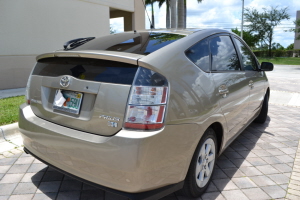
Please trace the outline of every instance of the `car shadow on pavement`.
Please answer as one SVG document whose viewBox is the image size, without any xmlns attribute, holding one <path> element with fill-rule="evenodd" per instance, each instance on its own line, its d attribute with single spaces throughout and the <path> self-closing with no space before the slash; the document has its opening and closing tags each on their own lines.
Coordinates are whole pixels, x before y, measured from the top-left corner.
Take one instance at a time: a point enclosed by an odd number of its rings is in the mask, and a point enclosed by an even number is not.
<svg viewBox="0 0 300 200">
<path fill-rule="evenodd" d="M 56 170 L 50 167 L 46 167 L 37 173 L 32 177 L 32 181 L 38 189 L 36 196 L 40 196 L 39 200 L 47 197 L 47 199 L 66 200 L 101 200 L 107 199 L 116 200 L 126 200 L 127 198 L 112 194 L 103 190 L 94 187 L 77 180 L 71 177 L 67 176 Z M 41 182 L 37 182 L 38 178 Z"/>
</svg>

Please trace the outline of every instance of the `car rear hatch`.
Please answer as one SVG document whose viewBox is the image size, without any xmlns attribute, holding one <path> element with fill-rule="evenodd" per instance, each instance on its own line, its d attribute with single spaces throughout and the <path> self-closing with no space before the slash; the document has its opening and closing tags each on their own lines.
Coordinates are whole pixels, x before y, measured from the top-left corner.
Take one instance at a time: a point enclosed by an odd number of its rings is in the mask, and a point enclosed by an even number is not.
<svg viewBox="0 0 300 200">
<path fill-rule="evenodd" d="M 136 72 L 138 68 L 137 61 L 142 55 L 119 52 L 119 55 L 109 53 L 101 51 L 95 51 L 91 52 L 85 51 L 77 52 L 73 51 L 71 52 L 58 52 L 51 54 L 45 54 L 38 57 L 38 61 L 33 71 L 30 82 L 29 97 L 31 107 L 35 115 L 46 120 L 63 126 L 82 131 L 106 136 L 110 136 L 115 134 L 122 128 L 123 120 L 125 114 L 128 96 Z"/>
</svg>

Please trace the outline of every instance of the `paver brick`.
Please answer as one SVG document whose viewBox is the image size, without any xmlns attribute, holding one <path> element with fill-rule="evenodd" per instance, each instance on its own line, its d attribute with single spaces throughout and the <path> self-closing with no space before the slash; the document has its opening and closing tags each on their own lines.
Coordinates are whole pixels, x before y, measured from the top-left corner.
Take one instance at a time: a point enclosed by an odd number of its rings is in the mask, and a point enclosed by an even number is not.
<svg viewBox="0 0 300 200">
<path fill-rule="evenodd" d="M 35 173 L 41 171 L 46 171 L 48 166 L 42 163 L 32 163 L 27 172 Z"/>
<path fill-rule="evenodd" d="M 70 180 L 72 181 L 63 181 L 61 185 L 60 191 L 72 191 L 81 190 L 82 186 L 83 183 L 79 181 L 75 180 Z"/>
<path fill-rule="evenodd" d="M 57 197 L 56 200 L 79 200 L 80 198 L 80 191 L 68 191 L 66 192 L 59 192 Z"/>
<path fill-rule="evenodd" d="M 41 181 L 42 178 L 45 172 L 39 172 L 35 173 L 28 173 L 24 174 L 23 178 L 22 178 L 21 182 L 30 182 Z"/>
<path fill-rule="evenodd" d="M 5 173 L 10 169 L 11 165 L 2 165 L 4 166 L 0 166 L 0 173 L 4 173 L 3 174 Z"/>
<path fill-rule="evenodd" d="M 264 174 L 276 174 L 280 173 L 279 171 L 270 165 L 264 165 L 260 166 L 255 167 Z"/>
<path fill-rule="evenodd" d="M 259 186 L 265 186 L 276 185 L 276 183 L 266 176 L 264 175 L 260 176 L 256 176 L 250 177 L 251 180 Z"/>
<path fill-rule="evenodd" d="M 47 171 L 44 175 L 42 179 L 42 181 L 59 181 L 63 180 L 64 176 L 63 174 L 57 171 Z"/>
<path fill-rule="evenodd" d="M 245 200 L 250 199 L 240 190 L 232 190 L 228 191 L 222 191 L 222 194 L 226 199 L 231 200 L 241 200 L 241 199 Z"/>
<path fill-rule="evenodd" d="M 24 175 L 25 174 L 7 174 L 1 179 L 0 184 L 3 183 L 16 183 L 20 181 Z"/>
<path fill-rule="evenodd" d="M 299 189 L 297 190 L 289 188 L 287 192 L 294 195 L 299 196 L 299 200 L 300 198 L 300 193 Z"/>
<path fill-rule="evenodd" d="M 203 194 L 201 197 L 202 200 L 225 200 L 225 199 L 221 193 L 219 192 L 210 192 Z M 183 198 L 178 198 L 178 200 L 186 200 L 186 197 L 181 197 Z M 200 200 L 200 198 L 198 199 Z"/>
<path fill-rule="evenodd" d="M 58 193 L 36 193 L 33 198 L 32 200 L 54 200 L 56 198 L 57 194 Z"/>
<path fill-rule="evenodd" d="M 290 194 L 287 194 L 286 197 L 287 200 L 299 200 L 300 199 L 299 196 L 294 195 Z"/>
<path fill-rule="evenodd" d="M 12 166 L 7 173 L 15 173 L 13 174 L 18 173 L 26 173 L 28 169 L 30 166 L 30 164 L 23 164 L 25 165 L 21 164 L 16 164 Z"/>
<path fill-rule="evenodd" d="M 232 178 L 232 180 L 235 184 L 237 186 L 242 189 L 246 188 L 250 188 L 257 187 L 257 185 L 247 177 L 241 177 L 239 178 Z"/>
<path fill-rule="evenodd" d="M 36 192 L 38 186 L 38 182 L 31 182 L 27 183 L 19 183 L 13 192 L 13 194 L 31 194 Z"/>
<path fill-rule="evenodd" d="M 10 200 L 31 200 L 33 198 L 34 194 L 23 194 L 21 195 L 11 195 L 9 199 Z"/>
<path fill-rule="evenodd" d="M 234 178 L 241 177 L 245 176 L 245 175 L 242 171 L 237 168 L 229 168 L 227 169 L 223 169 L 223 170 L 227 175 L 229 178 L 236 177 Z"/>
<path fill-rule="evenodd" d="M 265 193 L 262 189 L 258 188 L 251 188 L 247 189 L 242 189 L 242 192 L 251 200 L 264 200 L 271 199 L 269 195 Z"/>
<path fill-rule="evenodd" d="M 0 184 L 0 194 L 3 196 L 7 195 L 11 195 L 13 191 L 17 185 L 17 183 L 2 183 L 4 184 Z"/>
<path fill-rule="evenodd" d="M 17 164 L 31 164 L 34 160 L 34 158 L 32 157 L 22 157 L 18 158 L 18 160 L 14 163 Z"/>
<path fill-rule="evenodd" d="M 57 193 L 59 190 L 60 184 L 61 186 L 61 181 L 51 181 L 49 182 L 41 182 L 38 188 L 37 193 Z"/>
<path fill-rule="evenodd" d="M 276 186 L 267 186 L 260 188 L 262 189 L 270 196 L 272 197 L 270 198 L 284 198 L 286 194 L 286 191 L 284 190 L 279 186 L 275 185 Z"/>
<path fill-rule="evenodd" d="M 213 180 L 214 185 L 221 191 L 227 190 L 231 190 L 238 189 L 238 187 L 229 179 L 215 179 L 217 180 Z"/>
<path fill-rule="evenodd" d="M 263 175 L 257 168 L 253 167 L 241 167 L 240 170 L 247 176 L 256 176 Z"/>
<path fill-rule="evenodd" d="M 254 166 L 265 165 L 267 164 L 264 160 L 258 157 L 256 158 L 247 158 L 246 160 Z"/>
</svg>

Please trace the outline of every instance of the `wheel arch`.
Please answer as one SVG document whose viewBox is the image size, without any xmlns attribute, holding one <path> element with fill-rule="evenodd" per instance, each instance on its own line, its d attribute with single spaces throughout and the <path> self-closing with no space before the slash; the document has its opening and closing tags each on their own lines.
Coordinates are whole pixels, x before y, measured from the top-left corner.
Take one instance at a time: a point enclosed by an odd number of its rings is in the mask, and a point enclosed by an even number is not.
<svg viewBox="0 0 300 200">
<path fill-rule="evenodd" d="M 222 124 L 218 122 L 215 122 L 208 127 L 211 128 L 215 131 L 217 142 L 217 149 L 218 155 L 221 151 L 221 149 L 224 139 L 224 130 Z"/>
</svg>

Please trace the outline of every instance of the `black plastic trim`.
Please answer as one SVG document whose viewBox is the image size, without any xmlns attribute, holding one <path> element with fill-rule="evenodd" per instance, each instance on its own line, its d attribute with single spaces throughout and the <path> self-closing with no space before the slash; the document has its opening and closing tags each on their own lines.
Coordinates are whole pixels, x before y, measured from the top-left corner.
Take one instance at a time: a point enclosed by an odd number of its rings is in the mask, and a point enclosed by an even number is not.
<svg viewBox="0 0 300 200">
<path fill-rule="evenodd" d="M 166 186 L 156 189 L 149 191 L 137 193 L 129 193 L 117 190 L 100 185 L 97 184 L 81 178 L 69 173 L 54 166 L 43 160 L 32 153 L 25 147 L 24 148 L 24 152 L 31 155 L 45 164 L 66 175 L 92 186 L 103 190 L 109 192 L 128 198 L 132 200 L 156 200 L 161 198 L 178 190 L 182 188 L 184 184 L 184 181 L 179 182 L 179 183 Z"/>
</svg>

